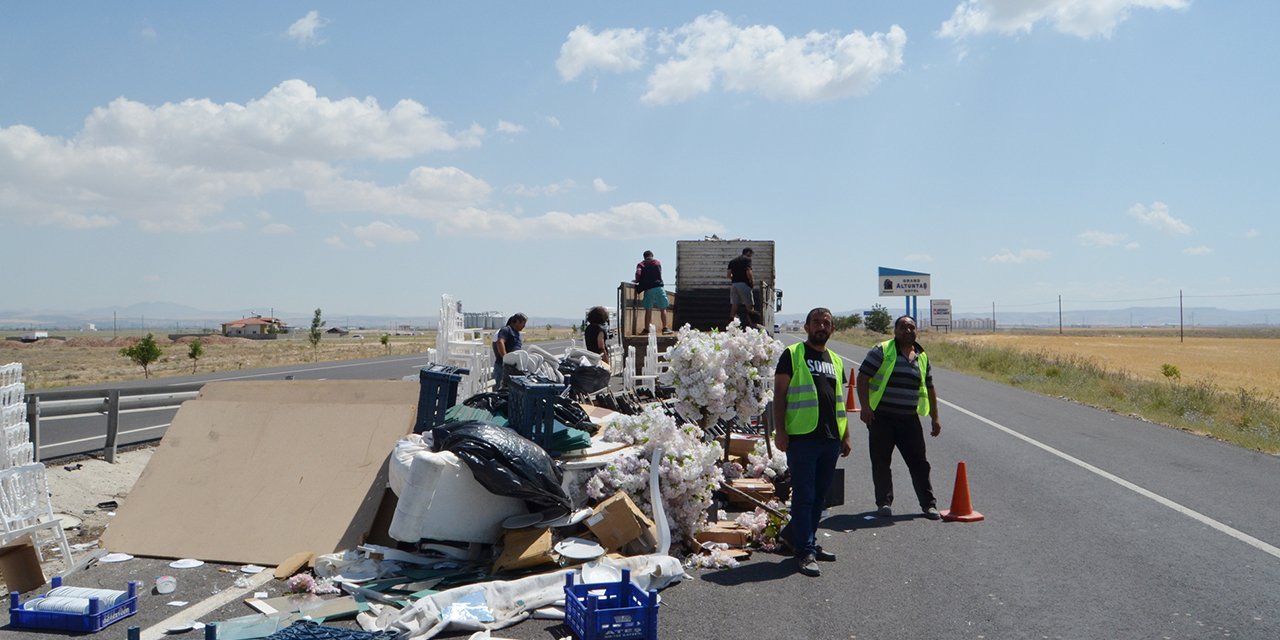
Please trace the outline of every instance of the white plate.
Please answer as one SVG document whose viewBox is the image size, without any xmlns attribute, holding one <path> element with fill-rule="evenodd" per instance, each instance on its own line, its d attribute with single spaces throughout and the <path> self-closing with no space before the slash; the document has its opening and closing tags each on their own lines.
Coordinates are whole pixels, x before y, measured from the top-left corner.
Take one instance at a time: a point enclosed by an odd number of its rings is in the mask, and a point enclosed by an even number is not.
<svg viewBox="0 0 1280 640">
<path fill-rule="evenodd" d="M 166 629 L 166 633 L 182 633 L 197 629 L 202 629 L 205 625 L 200 622 L 194 622 L 188 621 L 175 623 Z"/>
<path fill-rule="evenodd" d="M 170 563 L 169 566 L 173 568 L 185 569 L 198 567 L 204 565 L 203 561 L 197 559 L 185 558 Z"/>
<path fill-rule="evenodd" d="M 616 583 L 621 580 L 621 572 L 618 568 L 608 565 L 601 564 L 597 562 L 592 562 L 583 565 L 581 572 L 582 582 L 585 584 Z"/>
<path fill-rule="evenodd" d="M 504 529 L 518 529 L 528 527 L 538 523 L 542 520 L 542 516 L 537 513 L 528 513 L 511 516 L 503 520 L 502 525 Z"/>
<path fill-rule="evenodd" d="M 251 564 L 242 566 L 239 570 L 244 573 L 249 574 L 255 574 L 260 573 L 265 570 L 265 567 L 260 566 Z"/>
<path fill-rule="evenodd" d="M 98 560 L 104 563 L 113 563 L 122 562 L 133 559 L 134 557 L 126 553 L 120 553 L 109 553 Z"/>
<path fill-rule="evenodd" d="M 561 555 L 567 558 L 573 559 L 588 560 L 597 558 L 603 555 L 605 551 L 598 543 L 580 538 L 572 537 L 563 540 L 555 545 L 554 550 Z"/>
</svg>

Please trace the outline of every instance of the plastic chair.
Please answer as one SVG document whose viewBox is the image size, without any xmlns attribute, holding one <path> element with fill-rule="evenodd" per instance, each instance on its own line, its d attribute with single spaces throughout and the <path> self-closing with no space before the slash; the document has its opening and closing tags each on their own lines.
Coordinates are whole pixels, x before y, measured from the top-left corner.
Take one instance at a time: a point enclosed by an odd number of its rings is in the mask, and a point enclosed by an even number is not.
<svg viewBox="0 0 1280 640">
<path fill-rule="evenodd" d="M 72 554 L 60 520 L 55 518 L 49 496 L 45 466 L 39 462 L 14 467 L 0 471 L 0 523 L 3 527 L 0 531 L 0 546 L 30 534 L 41 561 L 45 560 L 40 552 L 42 544 L 37 536 L 42 532 L 51 532 L 59 546 L 68 567 L 72 564 Z M 42 516 L 46 518 L 44 522 L 40 520 Z"/>
</svg>

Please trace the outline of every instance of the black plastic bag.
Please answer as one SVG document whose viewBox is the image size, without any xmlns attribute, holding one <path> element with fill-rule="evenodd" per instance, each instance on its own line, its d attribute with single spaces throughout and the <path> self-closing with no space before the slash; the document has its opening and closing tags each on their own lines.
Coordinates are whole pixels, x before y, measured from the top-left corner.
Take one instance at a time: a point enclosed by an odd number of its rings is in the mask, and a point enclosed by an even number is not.
<svg viewBox="0 0 1280 640">
<path fill-rule="evenodd" d="M 432 431 L 436 451 L 446 450 L 452 452 L 467 464 L 477 481 L 493 494 L 523 499 L 533 511 L 548 511 L 568 513 L 572 506 L 569 498 L 561 487 L 562 472 L 542 448 L 510 429 L 479 421 L 464 421 L 444 425 Z"/>
</svg>

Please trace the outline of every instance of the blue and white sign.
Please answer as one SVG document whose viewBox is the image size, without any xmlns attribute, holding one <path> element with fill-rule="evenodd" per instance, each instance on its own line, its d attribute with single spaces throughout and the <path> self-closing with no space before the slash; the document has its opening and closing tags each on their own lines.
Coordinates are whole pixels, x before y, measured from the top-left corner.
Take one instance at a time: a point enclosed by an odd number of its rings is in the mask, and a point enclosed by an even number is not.
<svg viewBox="0 0 1280 640">
<path fill-rule="evenodd" d="M 880 267 L 878 277 L 879 296 L 883 297 L 924 296 L 930 296 L 930 274 Z"/>
</svg>

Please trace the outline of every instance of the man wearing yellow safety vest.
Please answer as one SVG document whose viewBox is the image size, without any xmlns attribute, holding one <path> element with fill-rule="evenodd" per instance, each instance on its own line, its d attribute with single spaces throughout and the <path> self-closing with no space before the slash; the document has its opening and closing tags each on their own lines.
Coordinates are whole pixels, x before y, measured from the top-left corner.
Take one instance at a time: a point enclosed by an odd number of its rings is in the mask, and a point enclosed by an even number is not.
<svg viewBox="0 0 1280 640">
<path fill-rule="evenodd" d="M 835 328 L 829 309 L 815 308 L 808 313 L 804 326 L 808 339 L 785 349 L 775 369 L 773 413 L 776 430 L 775 441 L 779 450 L 785 452 L 792 480 L 791 521 L 786 529 L 800 572 L 811 577 L 821 575 L 816 561 L 835 561 L 835 555 L 816 544 L 816 532 L 838 457 L 848 455 L 852 448 L 842 390 L 850 376 L 841 357 L 825 347 Z"/>
<path fill-rule="evenodd" d="M 932 427 L 931 436 L 938 437 L 941 429 L 932 374 L 924 349 L 916 340 L 916 323 L 911 316 L 903 315 L 895 321 L 893 339 L 878 344 L 870 350 L 861 365 L 857 378 L 857 391 L 861 406 L 860 419 L 867 425 L 869 437 L 869 453 L 872 469 L 875 500 L 879 516 L 891 517 L 894 498 L 891 467 L 892 454 L 896 445 L 908 468 L 919 504 L 925 517 L 936 520 L 940 517 L 932 489 L 923 430 L 919 416 L 930 415 Z"/>
</svg>

